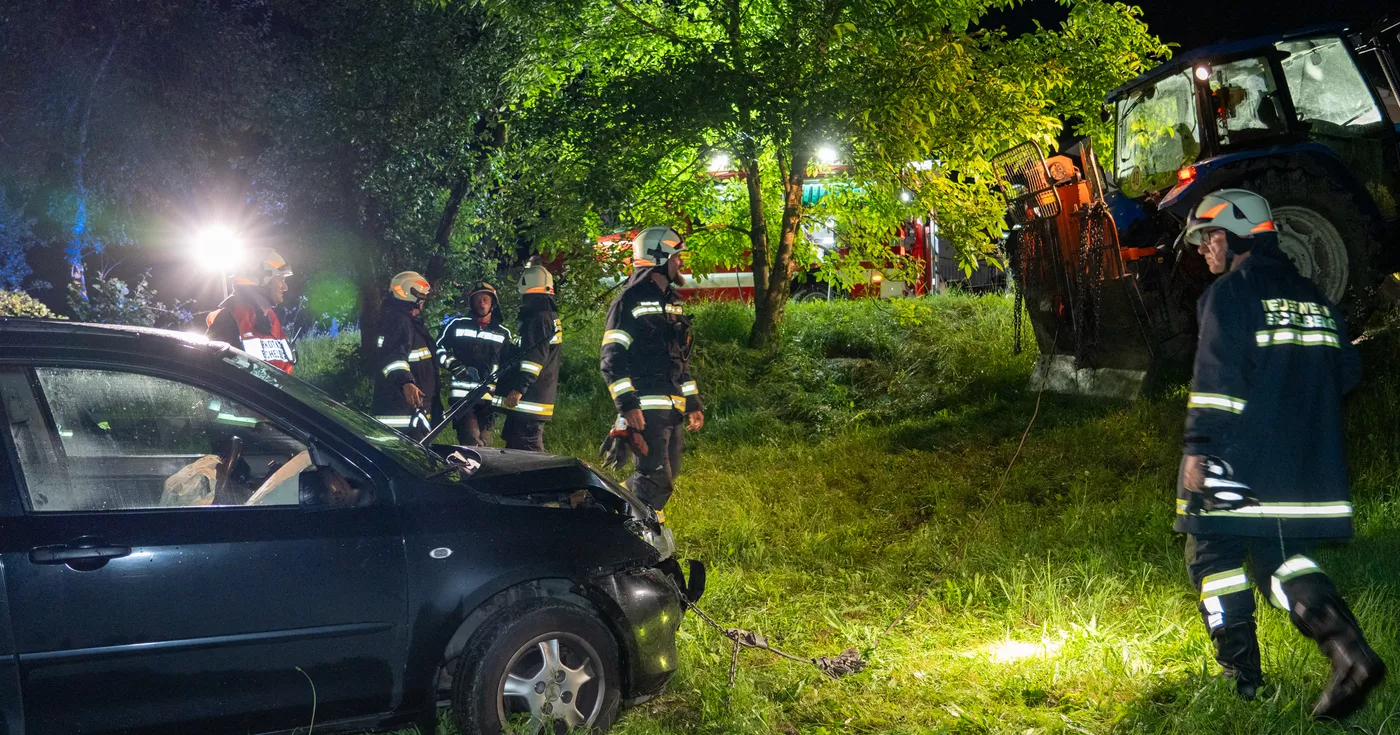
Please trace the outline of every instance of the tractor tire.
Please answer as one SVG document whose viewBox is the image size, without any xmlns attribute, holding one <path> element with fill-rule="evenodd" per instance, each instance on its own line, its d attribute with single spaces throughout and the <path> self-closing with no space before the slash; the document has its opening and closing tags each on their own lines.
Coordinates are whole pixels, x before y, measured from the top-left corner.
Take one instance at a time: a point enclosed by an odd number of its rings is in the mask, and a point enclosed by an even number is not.
<svg viewBox="0 0 1400 735">
<path fill-rule="evenodd" d="M 1330 179 L 1311 175 L 1301 170 L 1272 169 L 1242 183 L 1241 187 L 1258 193 L 1270 203 L 1281 248 L 1302 274 L 1313 280 L 1330 300 L 1341 308 L 1353 335 L 1359 334 L 1376 306 L 1382 276 L 1378 263 L 1381 245 L 1371 218 L 1362 213 L 1353 196 Z"/>
</svg>

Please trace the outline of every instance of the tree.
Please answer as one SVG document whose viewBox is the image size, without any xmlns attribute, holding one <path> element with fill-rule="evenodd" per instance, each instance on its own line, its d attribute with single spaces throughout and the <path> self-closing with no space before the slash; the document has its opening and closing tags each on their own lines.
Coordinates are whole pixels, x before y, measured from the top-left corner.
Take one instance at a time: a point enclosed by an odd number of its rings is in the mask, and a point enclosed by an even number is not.
<svg viewBox="0 0 1400 735">
<path fill-rule="evenodd" d="M 1085 129 L 1101 131 L 1096 112 L 1105 92 L 1169 52 L 1142 24 L 1137 9 L 1091 0 L 1075 2 L 1063 27 L 1018 38 L 972 27 L 988 10 L 1013 4 L 1007 0 L 503 0 L 496 7 L 515 23 L 548 21 L 532 54 L 524 57 L 557 95 L 590 109 L 571 116 L 609 120 L 550 140 L 573 154 L 563 164 L 603 158 L 610 173 L 626 183 L 637 177 L 618 168 L 646 159 L 649 173 L 615 210 L 621 224 L 642 225 L 668 221 L 691 233 L 697 261 L 734 264 L 748 251 L 755 284 L 756 320 L 749 342 L 758 348 L 772 344 L 782 319 L 792 276 L 816 255 L 805 233 L 815 224 L 835 222 L 849 253 L 822 263 L 825 278 L 840 281 L 852 277 L 854 261 L 894 261 L 889 246 L 893 230 L 908 217 L 936 212 L 941 234 L 953 241 L 969 265 L 1002 230 L 1001 203 L 991 188 L 990 154 L 1030 138 L 1052 145 L 1064 115 L 1079 116 Z M 738 176 L 715 186 L 702 176 L 718 151 L 737 161 Z M 826 198 L 804 200 L 804 186 L 816 174 L 826 174 Z"/>
</svg>

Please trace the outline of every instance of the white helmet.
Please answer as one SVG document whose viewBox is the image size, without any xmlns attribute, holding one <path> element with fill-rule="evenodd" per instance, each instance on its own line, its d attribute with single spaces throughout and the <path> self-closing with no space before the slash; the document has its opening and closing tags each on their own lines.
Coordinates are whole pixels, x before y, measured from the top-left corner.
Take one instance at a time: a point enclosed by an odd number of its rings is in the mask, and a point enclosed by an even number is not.
<svg viewBox="0 0 1400 735">
<path fill-rule="evenodd" d="M 532 263 L 522 271 L 518 286 L 520 295 L 533 294 L 539 294 L 554 295 L 554 287 L 552 275 L 548 269 L 541 265 Z"/>
<path fill-rule="evenodd" d="M 390 288 L 391 293 L 395 299 L 408 302 L 419 302 L 424 301 L 428 298 L 430 291 L 430 283 L 420 274 L 413 271 L 405 271 L 397 274 L 392 278 Z"/>
<path fill-rule="evenodd" d="M 675 230 L 667 226 L 653 226 L 640 231 L 633 241 L 633 249 L 632 266 L 636 268 L 665 265 L 670 258 L 683 250 L 685 245 L 683 237 Z"/>
<path fill-rule="evenodd" d="M 234 280 L 234 285 L 247 286 L 264 286 L 277 277 L 287 277 L 294 274 L 283 257 L 271 248 L 263 248 L 256 251 L 240 265 L 243 265 L 236 274 Z"/>
<path fill-rule="evenodd" d="M 1205 196 L 1188 218 L 1185 234 L 1185 241 L 1193 245 L 1200 245 L 1204 239 L 1204 230 L 1216 228 L 1223 229 L 1239 238 L 1250 238 L 1261 232 L 1274 232 L 1275 228 L 1269 204 L 1263 197 L 1251 191 L 1240 189 L 1221 189 Z"/>
</svg>

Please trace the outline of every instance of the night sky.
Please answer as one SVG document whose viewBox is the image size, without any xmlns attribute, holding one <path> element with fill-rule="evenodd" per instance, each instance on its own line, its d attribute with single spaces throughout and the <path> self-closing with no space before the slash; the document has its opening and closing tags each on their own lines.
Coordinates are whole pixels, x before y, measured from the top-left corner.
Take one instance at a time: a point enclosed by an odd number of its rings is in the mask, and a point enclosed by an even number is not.
<svg viewBox="0 0 1400 735">
<path fill-rule="evenodd" d="M 1165 41 L 1179 44 L 1179 51 L 1220 41 L 1247 38 L 1314 26 L 1342 22 L 1364 27 L 1389 13 L 1400 17 L 1400 1 L 1388 0 L 1128 0 L 1128 4 L 1143 7 L 1145 20 L 1151 30 Z M 984 25 L 992 26 L 1004 24 L 1013 33 L 1031 30 L 1033 18 L 1047 27 L 1055 28 L 1067 13 L 1067 9 L 1047 0 L 1033 0 L 1016 9 L 989 16 Z"/>
</svg>

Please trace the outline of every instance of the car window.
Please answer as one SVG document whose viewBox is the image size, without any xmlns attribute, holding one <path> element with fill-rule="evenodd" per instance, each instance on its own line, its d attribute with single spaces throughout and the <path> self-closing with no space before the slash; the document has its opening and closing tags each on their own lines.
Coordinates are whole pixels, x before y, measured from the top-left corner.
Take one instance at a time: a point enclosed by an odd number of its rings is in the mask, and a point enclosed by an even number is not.
<svg viewBox="0 0 1400 735">
<path fill-rule="evenodd" d="M 1344 134 L 1347 130 L 1373 125 L 1382 121 L 1382 114 L 1371 94 L 1370 87 L 1339 37 L 1279 42 L 1277 48 L 1288 55 L 1282 62 L 1285 78 L 1299 119 L 1321 127 L 1327 132 Z"/>
<path fill-rule="evenodd" d="M 1262 58 L 1250 58 L 1214 66 L 1210 73 L 1209 84 L 1218 140 L 1222 146 L 1240 145 L 1257 139 L 1274 137 L 1286 131 L 1285 117 L 1276 83 L 1267 61 Z"/>
<path fill-rule="evenodd" d="M 304 444 L 240 402 L 179 381 L 124 371 L 40 367 L 29 373 L 17 370 L 0 373 L 0 388 L 26 486 L 30 510 L 37 512 L 109 510 L 299 504 L 300 473 L 314 471 Z"/>
</svg>

